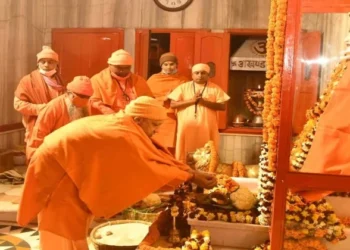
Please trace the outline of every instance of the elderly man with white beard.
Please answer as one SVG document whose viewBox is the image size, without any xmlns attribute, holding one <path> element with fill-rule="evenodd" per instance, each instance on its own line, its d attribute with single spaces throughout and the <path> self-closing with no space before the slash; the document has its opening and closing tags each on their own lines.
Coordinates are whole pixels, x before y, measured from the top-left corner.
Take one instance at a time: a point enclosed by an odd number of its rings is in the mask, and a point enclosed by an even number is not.
<svg viewBox="0 0 350 250">
<path fill-rule="evenodd" d="M 52 100 L 39 115 L 34 127 L 32 135 L 27 147 L 27 153 L 29 161 L 36 150 L 43 142 L 45 137 L 54 131 L 73 121 L 89 115 L 87 105 L 90 97 L 92 96 L 93 92 L 90 79 L 85 76 L 77 76 L 67 86 L 67 93 Z"/>
</svg>

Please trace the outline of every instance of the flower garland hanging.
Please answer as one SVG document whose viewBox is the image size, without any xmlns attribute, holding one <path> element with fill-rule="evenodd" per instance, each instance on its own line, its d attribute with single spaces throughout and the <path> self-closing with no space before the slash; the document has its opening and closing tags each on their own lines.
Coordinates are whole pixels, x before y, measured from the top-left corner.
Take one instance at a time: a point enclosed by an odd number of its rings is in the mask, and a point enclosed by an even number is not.
<svg viewBox="0 0 350 250">
<path fill-rule="evenodd" d="M 326 88 L 320 98 L 311 109 L 308 110 L 306 116 L 308 120 L 304 126 L 302 131 L 299 135 L 293 146 L 290 159 L 292 171 L 299 171 L 303 166 L 312 144 L 317 128 L 318 122 L 326 107 L 333 94 L 334 90 L 337 86 L 347 68 L 347 62 L 350 55 L 350 51 L 349 50 L 350 44 L 347 44 L 348 48 L 343 58 L 336 67 L 332 73 L 332 74 Z"/>
<path fill-rule="evenodd" d="M 263 134 L 263 141 L 260 158 L 259 167 L 260 165 L 259 180 L 259 192 L 258 197 L 259 201 L 259 205 L 258 209 L 260 213 L 259 220 L 260 224 L 269 226 L 271 218 L 271 207 L 273 199 L 273 193 L 276 176 L 275 177 L 277 150 L 277 136 L 280 123 L 280 101 L 282 73 L 283 69 L 284 47 L 284 43 L 287 7 L 287 0 L 271 0 L 267 44 L 267 55 L 266 59 L 267 67 L 266 76 L 267 80 L 264 89 L 264 108 L 262 114 L 264 123 Z"/>
<path fill-rule="evenodd" d="M 324 240 L 334 243 L 346 239 L 344 232 L 344 226 L 341 221 L 336 215 L 331 205 L 324 199 L 312 202 L 308 202 L 301 196 L 293 194 L 290 191 L 287 195 L 286 214 L 284 249 L 296 250 L 297 249 L 302 250 L 306 249 L 325 250 L 327 249 Z M 269 241 L 253 248 L 255 250 L 265 250 L 270 249 Z"/>
<path fill-rule="evenodd" d="M 253 98 L 255 97 L 259 98 L 263 97 L 264 93 L 256 92 L 254 93 L 252 90 L 248 89 L 244 94 L 243 98 L 244 98 L 245 103 L 249 111 L 253 113 L 255 115 L 261 115 L 262 113 L 260 110 L 256 111 L 256 109 L 261 108 L 262 104 L 262 103 L 254 101 Z"/>
<path fill-rule="evenodd" d="M 277 10 L 277 0 L 271 0 L 270 12 L 268 28 L 267 37 L 266 50 L 267 48 L 266 59 L 266 77 L 267 79 L 265 83 L 264 92 L 264 108 L 262 114 L 264 122 L 263 138 L 263 142 L 267 143 L 268 137 L 268 132 L 266 128 L 268 123 L 267 118 L 269 113 L 271 101 L 271 94 L 272 88 L 271 79 L 274 73 L 274 40 L 275 42 L 274 36 L 276 20 Z"/>
</svg>

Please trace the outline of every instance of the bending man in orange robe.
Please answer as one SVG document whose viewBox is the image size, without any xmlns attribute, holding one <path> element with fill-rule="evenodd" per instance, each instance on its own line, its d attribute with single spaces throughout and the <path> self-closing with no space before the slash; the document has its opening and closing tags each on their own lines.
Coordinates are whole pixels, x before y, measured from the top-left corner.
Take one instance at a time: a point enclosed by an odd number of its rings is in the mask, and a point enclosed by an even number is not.
<svg viewBox="0 0 350 250">
<path fill-rule="evenodd" d="M 23 193 L 18 213 L 17 222 L 23 226 L 27 224 L 39 214 L 39 221 L 40 241 L 42 250 L 64 250 L 68 249 L 87 250 L 86 236 L 92 217 L 109 218 L 155 191 L 165 187 L 174 189 L 183 182 L 189 180 L 204 188 L 210 188 L 216 185 L 216 176 L 192 170 L 188 166 L 176 161 L 166 149 L 150 138 L 166 118 L 166 109 L 160 105 L 158 101 L 150 97 L 139 97 L 128 105 L 125 110 L 116 114 L 93 116 L 86 117 L 70 123 L 47 136 L 32 158 L 27 171 Z"/>
<path fill-rule="evenodd" d="M 193 66 L 192 71 L 192 75 L 193 81 L 186 82 L 175 89 L 168 97 L 171 101 L 171 107 L 177 110 L 178 123 L 176 147 L 176 158 L 182 162 L 186 162 L 187 154 L 194 151 L 198 148 L 202 147 L 210 140 L 212 140 L 219 151 L 219 132 L 218 130 L 217 111 L 221 110 L 225 110 L 226 104 L 230 97 L 217 85 L 209 81 L 210 67 L 206 64 L 198 64 Z"/>
<path fill-rule="evenodd" d="M 177 119 L 175 113 L 174 109 L 170 108 L 170 101 L 168 98 L 168 94 L 177 87 L 188 80 L 185 76 L 180 75 L 177 71 L 178 62 L 177 58 L 174 54 L 170 53 L 164 53 L 160 58 L 160 65 L 162 69 L 160 73 L 152 75 L 148 80 L 147 83 L 151 90 L 155 98 L 163 103 L 163 106 L 167 108 L 167 112 L 168 118 L 162 124 L 153 138 L 161 143 L 165 146 L 174 154 L 175 150 L 176 132 Z"/>
<path fill-rule="evenodd" d="M 29 160 L 36 150 L 43 142 L 45 137 L 59 128 L 75 120 L 88 116 L 88 111 L 87 107 L 88 101 L 93 92 L 90 80 L 87 76 L 77 76 L 67 86 L 67 93 L 56 98 L 47 104 L 46 108 L 40 113 L 34 127 L 32 136 L 27 146 Z"/>
<path fill-rule="evenodd" d="M 14 105 L 15 110 L 21 113 L 23 117 L 22 121 L 26 130 L 25 137 L 25 142 L 28 142 L 31 136 L 34 125 L 38 115 L 46 106 L 47 103 L 65 92 L 65 88 L 63 84 L 60 76 L 57 72 L 58 58 L 58 54 L 53 51 L 50 47 L 43 46 L 43 50 L 37 54 L 37 58 L 38 68 L 22 78 L 15 92 Z"/>
<path fill-rule="evenodd" d="M 348 67 L 338 85 L 335 89 L 333 95 L 320 119 L 312 145 L 303 167 L 300 172 L 311 173 L 331 174 L 338 175 L 350 175 L 350 117 L 349 113 L 350 101 L 350 62 L 346 62 Z M 318 200 L 332 193 L 334 191 L 320 191 L 300 190 L 297 192 L 310 201 Z M 298 190 L 292 190 L 296 192 Z"/>
<path fill-rule="evenodd" d="M 115 113 L 125 108 L 126 105 L 139 96 L 153 96 L 145 80 L 141 77 L 130 72 L 133 59 L 129 53 L 121 49 L 114 52 L 108 60 L 109 67 L 103 70 L 99 73 L 93 76 L 91 80 L 94 92 L 93 96 L 91 98 L 91 114 L 108 114 Z"/>
</svg>

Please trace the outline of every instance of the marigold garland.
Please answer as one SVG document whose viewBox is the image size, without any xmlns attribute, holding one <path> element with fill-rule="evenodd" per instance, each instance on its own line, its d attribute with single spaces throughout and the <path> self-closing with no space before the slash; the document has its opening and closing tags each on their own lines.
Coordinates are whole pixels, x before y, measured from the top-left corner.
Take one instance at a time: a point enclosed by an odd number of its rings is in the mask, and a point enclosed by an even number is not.
<svg viewBox="0 0 350 250">
<path fill-rule="evenodd" d="M 244 94 L 244 100 L 247 107 L 249 111 L 253 113 L 255 115 L 261 115 L 262 113 L 260 110 L 256 111 L 257 108 L 262 108 L 260 107 L 264 104 L 260 103 L 259 103 L 253 100 L 254 97 L 256 97 L 260 98 L 264 96 L 264 93 L 256 92 L 254 92 L 250 89 L 248 89 Z"/>
<path fill-rule="evenodd" d="M 293 146 L 290 159 L 291 165 L 290 167 L 292 171 L 297 171 L 301 170 L 303 166 L 312 144 L 317 128 L 318 122 L 326 107 L 333 94 L 334 90 L 338 84 L 347 68 L 347 59 L 350 54 L 348 51 L 344 57 L 336 67 L 333 72 L 328 83 L 326 88 L 320 98 L 315 104 L 312 108 L 307 111 L 306 116 L 308 120 L 304 126 L 302 131 L 299 135 Z"/>
<path fill-rule="evenodd" d="M 267 44 L 267 52 L 266 63 L 267 67 L 266 76 L 267 80 L 265 84 L 264 93 L 264 108 L 262 114 L 264 126 L 263 129 L 263 141 L 259 164 L 260 168 L 259 179 L 259 195 L 258 193 L 259 204 L 258 208 L 261 214 L 259 217 L 260 224 L 265 225 L 269 225 L 271 216 L 271 206 L 273 199 L 273 193 L 275 181 L 276 162 L 277 154 L 277 137 L 280 124 L 280 101 L 282 73 L 283 69 L 284 43 L 287 8 L 287 0 L 271 0 L 271 5 L 269 21 Z"/>
<path fill-rule="evenodd" d="M 285 226 L 284 245 L 283 250 L 296 249 L 302 250 L 307 249 L 323 250 L 327 249 L 324 239 L 332 243 L 337 243 L 338 241 L 346 239 L 344 232 L 344 226 L 341 221 L 336 215 L 331 205 L 324 199 L 313 202 L 308 202 L 301 196 L 293 194 L 290 191 L 287 195 Z M 268 250 L 270 246 L 269 242 L 254 247 L 253 250 Z M 343 221 L 347 222 L 348 218 L 344 218 Z"/>
<path fill-rule="evenodd" d="M 346 227 L 350 227 L 350 217 L 346 216 L 347 217 L 343 217 L 339 218 L 342 224 Z"/>
<path fill-rule="evenodd" d="M 216 150 L 216 148 L 213 141 L 209 141 L 208 143 L 210 148 L 211 155 L 211 159 L 209 165 L 209 172 L 214 173 L 216 172 L 217 167 L 219 163 L 219 158 L 218 154 Z"/>
<path fill-rule="evenodd" d="M 262 114 L 264 122 L 264 128 L 266 128 L 268 121 L 267 117 L 269 113 L 271 101 L 271 93 L 272 89 L 271 80 L 274 74 L 274 43 L 275 39 L 274 35 L 276 19 L 277 9 L 277 0 L 271 0 L 270 12 L 268 28 L 267 40 L 266 47 L 267 51 L 266 56 L 266 77 L 267 79 L 265 83 L 264 92 L 264 108 Z M 267 143 L 268 133 L 267 129 L 263 129 L 263 141 Z"/>
<path fill-rule="evenodd" d="M 232 176 L 237 177 L 246 177 L 247 175 L 247 170 L 242 162 L 236 161 L 235 160 L 232 164 Z"/>
</svg>

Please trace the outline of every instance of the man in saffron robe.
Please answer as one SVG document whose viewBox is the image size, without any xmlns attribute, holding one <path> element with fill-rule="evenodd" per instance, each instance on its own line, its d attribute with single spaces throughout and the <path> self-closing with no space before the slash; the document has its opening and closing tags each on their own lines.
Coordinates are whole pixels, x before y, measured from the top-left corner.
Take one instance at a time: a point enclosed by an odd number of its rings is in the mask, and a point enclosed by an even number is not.
<svg viewBox="0 0 350 250">
<path fill-rule="evenodd" d="M 162 122 L 167 118 L 165 109 L 154 98 L 143 96 L 134 100 L 123 110 L 116 114 L 92 116 L 86 117 L 70 123 L 48 135 L 32 157 L 27 172 L 24 187 L 17 218 L 17 222 L 22 226 L 26 225 L 38 215 L 41 250 L 87 250 L 87 233 L 92 217 L 109 218 L 145 197 L 149 194 L 164 187 L 173 189 L 185 181 L 191 181 L 204 188 L 213 188 L 216 184 L 216 177 L 210 174 L 192 170 L 186 165 L 175 160 L 167 150 L 151 138 Z"/>
<path fill-rule="evenodd" d="M 350 101 L 350 60 L 347 64 L 347 69 L 344 73 L 338 85 L 334 90 L 333 95 L 319 121 L 313 142 L 303 167 L 300 172 L 309 173 L 329 174 L 338 175 L 350 175 L 350 155 L 349 151 L 350 147 L 350 117 L 349 113 Z M 316 201 L 332 193 L 334 191 L 301 190 L 292 190 L 303 196 L 310 201 Z"/>
<path fill-rule="evenodd" d="M 108 60 L 109 67 L 103 70 L 91 78 L 92 85 L 94 92 L 93 96 L 91 98 L 91 109 L 92 114 L 109 114 L 118 112 L 120 110 L 124 109 L 127 104 L 139 96 L 153 96 L 145 80 L 141 77 L 130 72 L 133 61 L 131 54 L 121 49 L 114 52 Z"/>
<path fill-rule="evenodd" d="M 184 76 L 180 75 L 177 71 L 177 67 L 178 63 L 177 57 L 172 53 L 164 53 L 160 58 L 160 65 L 163 70 L 159 73 L 153 75 L 148 79 L 147 83 L 151 90 L 154 97 L 163 103 L 163 106 L 167 108 L 167 112 L 168 118 L 162 124 L 153 138 L 158 141 L 165 146 L 174 154 L 175 152 L 176 130 L 177 120 L 174 109 L 170 108 L 170 101 L 167 96 L 173 90 L 180 85 L 189 80 Z"/>
<path fill-rule="evenodd" d="M 47 46 L 43 46 L 42 51 L 37 54 L 37 58 L 38 68 L 22 78 L 15 92 L 14 105 L 15 110 L 21 113 L 23 117 L 22 121 L 26 130 L 25 135 L 25 142 L 29 141 L 35 122 L 40 111 L 45 108 L 47 103 L 65 92 L 65 88 L 57 69 L 59 58 L 57 53 Z"/>
<path fill-rule="evenodd" d="M 67 86 L 67 93 L 56 98 L 47 104 L 46 108 L 40 113 L 34 127 L 32 136 L 27 147 L 29 158 L 29 160 L 35 151 L 43 142 L 45 137 L 59 128 L 75 120 L 88 116 L 87 104 L 93 92 L 90 80 L 87 76 L 77 76 Z"/>
<path fill-rule="evenodd" d="M 217 85 L 209 81 L 210 67 L 206 64 L 195 64 L 192 69 L 192 75 L 193 81 L 186 82 L 175 89 L 168 97 L 171 101 L 171 107 L 177 110 L 178 124 L 177 130 L 176 153 L 176 159 L 185 162 L 188 153 L 193 152 L 198 148 L 202 147 L 211 139 L 218 150 L 219 145 L 218 116 L 217 112 L 226 108 L 226 103 L 230 97 Z"/>
</svg>

